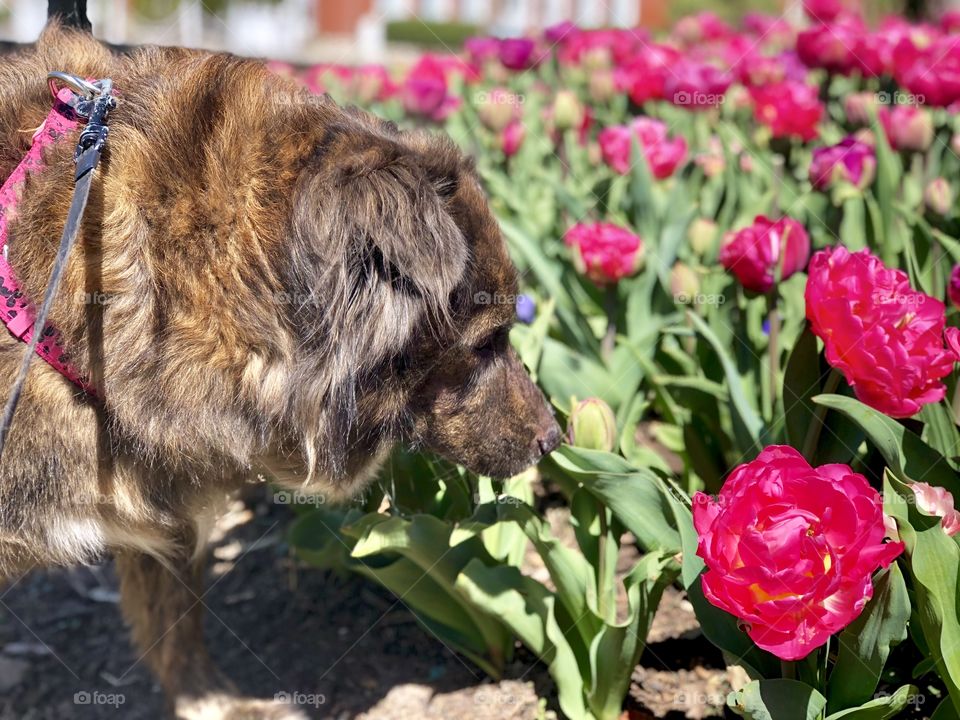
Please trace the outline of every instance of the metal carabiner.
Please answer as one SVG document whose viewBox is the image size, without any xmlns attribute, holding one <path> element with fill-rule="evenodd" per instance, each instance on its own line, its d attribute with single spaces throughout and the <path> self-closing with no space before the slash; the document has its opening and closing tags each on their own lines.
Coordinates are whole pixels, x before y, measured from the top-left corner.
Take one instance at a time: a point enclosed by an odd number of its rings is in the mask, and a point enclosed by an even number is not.
<svg viewBox="0 0 960 720">
<path fill-rule="evenodd" d="M 91 100 L 101 95 L 102 91 L 98 86 L 82 78 L 68 73 L 56 71 L 50 71 L 47 76 L 49 90 L 54 99 L 58 99 L 58 81 L 67 86 L 79 95 L 89 100 Z"/>
</svg>

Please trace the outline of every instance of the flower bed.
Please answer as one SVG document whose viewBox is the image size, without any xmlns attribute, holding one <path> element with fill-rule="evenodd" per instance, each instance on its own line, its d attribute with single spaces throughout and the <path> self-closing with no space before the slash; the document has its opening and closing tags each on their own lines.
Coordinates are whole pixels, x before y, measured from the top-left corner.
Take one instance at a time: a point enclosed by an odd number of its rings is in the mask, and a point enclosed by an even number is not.
<svg viewBox="0 0 960 720">
<path fill-rule="evenodd" d="M 291 533 L 301 557 L 318 565 L 347 567 L 393 590 L 431 631 L 495 676 L 520 641 L 543 659 L 556 683 L 559 708 L 569 718 L 617 718 L 663 588 L 675 583 L 688 594 L 705 637 L 752 678 L 727 700 L 731 711 L 748 718 L 889 718 L 904 712 L 944 720 L 960 714 L 960 518 L 952 499 L 960 488 L 958 410 L 960 223 L 954 203 L 960 158 L 956 105 L 960 100 L 960 15 L 947 15 L 937 24 L 913 24 L 895 16 L 872 28 L 847 5 L 816 1 L 803 28 L 754 14 L 736 29 L 708 14 L 683 19 L 666 38 L 637 30 L 584 30 L 564 23 L 539 37 L 469 40 L 461 54 L 426 55 L 400 75 L 379 67 L 317 67 L 300 74 L 305 84 L 400 122 L 442 128 L 472 155 L 525 283 L 511 340 L 567 424 L 569 442 L 534 471 L 498 484 L 436 459 L 396 452 L 375 491 L 348 509 L 306 508 Z M 533 481 L 557 490 L 569 505 L 576 543 L 556 539 L 534 503 Z M 614 569 L 623 534 L 631 533 L 644 553 L 620 585 Z M 528 544 L 540 554 L 551 579 L 542 584 L 520 571 Z M 644 440 L 652 434 L 676 462 Z"/>
</svg>

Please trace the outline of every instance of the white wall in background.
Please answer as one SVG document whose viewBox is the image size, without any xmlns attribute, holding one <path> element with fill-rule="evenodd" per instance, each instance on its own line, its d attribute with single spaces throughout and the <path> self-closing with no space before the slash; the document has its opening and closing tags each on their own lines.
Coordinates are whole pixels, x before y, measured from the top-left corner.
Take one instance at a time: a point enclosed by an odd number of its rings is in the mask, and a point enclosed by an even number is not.
<svg viewBox="0 0 960 720">
<path fill-rule="evenodd" d="M 36 40 L 45 24 L 47 15 L 47 3 L 37 0 L 15 0 L 8 5 L 11 12 L 11 22 L 12 40 L 19 42 L 31 42 Z"/>
</svg>

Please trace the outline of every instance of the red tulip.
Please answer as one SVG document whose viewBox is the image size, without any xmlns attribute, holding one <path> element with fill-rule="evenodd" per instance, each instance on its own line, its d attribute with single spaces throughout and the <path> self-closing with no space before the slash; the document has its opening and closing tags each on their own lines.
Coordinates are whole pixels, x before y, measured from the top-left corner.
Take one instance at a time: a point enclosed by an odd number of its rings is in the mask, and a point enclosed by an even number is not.
<svg viewBox="0 0 960 720">
<path fill-rule="evenodd" d="M 777 278 L 783 280 L 804 269 L 809 258 L 811 245 L 809 236 L 801 224 L 792 218 L 784 217 L 775 222 L 764 216 L 758 216 L 751 226 L 727 235 L 719 256 L 720 263 L 736 276 L 737 280 L 748 290 L 763 293 L 771 290 Z"/>
<path fill-rule="evenodd" d="M 771 129 L 774 138 L 789 137 L 797 137 L 803 140 L 810 140 L 818 136 L 818 125 L 824 113 L 824 106 L 819 100 L 817 88 L 803 83 L 789 81 L 750 89 L 754 105 L 754 114 L 757 120 Z"/>
<path fill-rule="evenodd" d="M 568 230 L 564 238 L 565 244 L 574 250 L 574 263 L 578 271 L 585 275 L 598 285 L 615 284 L 620 280 L 635 273 L 642 264 L 644 249 L 641 238 L 628 230 L 612 223 L 604 222 L 595 223 L 579 223 Z"/>
<path fill-rule="evenodd" d="M 614 126 L 606 128 L 600 132 L 598 139 L 605 162 L 617 172 L 624 175 L 630 170 L 632 141 L 633 137 L 637 138 L 652 174 L 659 180 L 671 176 L 686 157 L 687 149 L 686 141 L 681 137 L 669 138 L 667 126 L 663 122 L 646 117 L 637 117 L 627 126 Z"/>
<path fill-rule="evenodd" d="M 887 533 L 881 496 L 862 475 L 839 463 L 812 467 L 794 448 L 770 445 L 753 461 L 739 466 L 730 473 L 716 500 L 700 492 L 693 497 L 693 522 L 699 537 L 697 555 L 704 559 L 707 569 L 701 580 L 704 595 L 714 605 L 738 617 L 752 640 L 760 647 L 787 661 L 804 658 L 857 618 L 873 594 L 872 575 L 879 567 L 887 567 L 905 550 L 901 542 L 884 542 Z"/>
<path fill-rule="evenodd" d="M 851 253 L 841 246 L 817 252 L 810 261 L 806 291 L 806 314 L 814 333 L 824 342 L 826 357 L 831 366 L 841 371 L 861 402 L 898 419 L 913 416 L 926 404 L 938 402 L 945 396 L 946 388 L 941 380 L 953 370 L 954 354 L 944 347 L 945 308 L 942 302 L 911 288 L 906 274 L 898 269 L 890 269 L 867 250 Z"/>
</svg>

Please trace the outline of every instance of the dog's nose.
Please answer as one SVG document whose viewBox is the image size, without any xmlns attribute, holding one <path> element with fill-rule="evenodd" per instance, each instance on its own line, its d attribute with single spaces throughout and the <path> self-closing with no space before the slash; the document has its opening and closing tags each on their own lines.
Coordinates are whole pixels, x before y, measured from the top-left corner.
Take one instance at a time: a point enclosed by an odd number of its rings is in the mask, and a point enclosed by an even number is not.
<svg viewBox="0 0 960 720">
<path fill-rule="evenodd" d="M 540 450 L 541 455 L 545 456 L 554 450 L 560 445 L 561 439 L 561 432 L 558 424 L 554 422 L 548 429 L 537 437 L 537 444 Z"/>
</svg>

